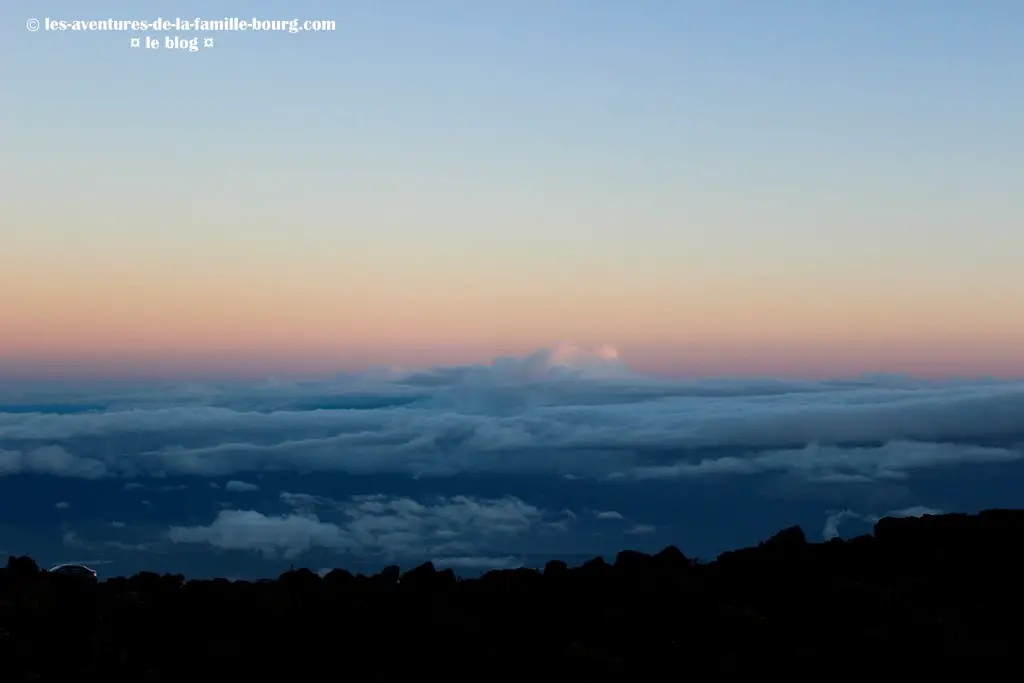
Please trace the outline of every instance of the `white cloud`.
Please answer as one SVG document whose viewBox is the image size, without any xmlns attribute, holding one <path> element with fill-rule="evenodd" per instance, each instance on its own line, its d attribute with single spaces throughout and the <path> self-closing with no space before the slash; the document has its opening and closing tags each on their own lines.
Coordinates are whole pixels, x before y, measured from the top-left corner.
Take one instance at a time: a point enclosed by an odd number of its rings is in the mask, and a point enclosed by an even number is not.
<svg viewBox="0 0 1024 683">
<path fill-rule="evenodd" d="M 616 511 L 599 511 L 595 513 L 595 518 L 602 520 L 623 520 L 624 516 L 620 513 Z"/>
<path fill-rule="evenodd" d="M 647 524 L 637 524 L 625 530 L 624 533 L 632 535 L 647 535 L 655 533 L 657 527 Z"/>
<path fill-rule="evenodd" d="M 108 470 L 104 463 L 94 459 L 79 457 L 70 453 L 60 446 L 44 446 L 25 451 L 0 449 L 0 475 L 28 473 L 33 474 L 44 474 L 91 479 L 98 479 L 108 475 Z"/>
<path fill-rule="evenodd" d="M 229 480 L 224 487 L 226 491 L 235 492 L 252 492 L 259 491 L 259 486 L 247 482 L 236 480 Z"/>
<path fill-rule="evenodd" d="M 59 510 L 64 510 L 69 508 L 71 506 L 65 501 L 60 501 L 56 503 L 55 504 L 55 508 Z"/>
<path fill-rule="evenodd" d="M 126 526 L 125 522 L 115 521 L 111 521 L 108 525 L 110 528 L 121 529 L 125 528 Z"/>
<path fill-rule="evenodd" d="M 220 512 L 212 524 L 204 527 L 172 527 L 167 536 L 174 543 L 205 543 L 224 550 L 258 550 L 270 555 L 280 551 L 287 557 L 295 556 L 314 547 L 345 550 L 353 547 L 337 525 L 320 521 L 316 516 L 287 515 L 283 516 L 267 516 L 252 510 L 225 510 Z"/>
<path fill-rule="evenodd" d="M 943 511 L 923 506 L 913 506 L 899 510 L 891 511 L 883 516 L 898 517 L 919 517 L 929 515 L 939 515 L 943 514 Z"/>
<path fill-rule="evenodd" d="M 826 483 L 850 483 L 905 479 L 911 471 L 945 465 L 976 463 L 988 463 L 1016 461 L 1024 457 L 1022 450 L 952 444 L 894 441 L 875 447 L 842 447 L 811 444 L 799 449 L 767 451 L 746 457 L 730 456 L 656 467 L 638 468 L 631 475 L 640 479 L 690 478 L 713 475 L 772 473 L 795 473 L 811 481 Z"/>
<path fill-rule="evenodd" d="M 107 397 L 108 410 L 78 414 L 0 413 L 0 474 L 33 473 L 84 478 L 195 475 L 224 478 L 268 471 L 288 471 L 452 475 L 465 472 L 522 472 L 571 478 L 687 478 L 767 473 L 794 474 L 815 483 L 852 483 L 905 478 L 917 470 L 950 464 L 1008 462 L 1024 457 L 1024 382 L 971 381 L 939 382 L 888 377 L 838 381 L 724 380 L 676 381 L 631 374 L 612 348 L 585 350 L 564 346 L 519 358 L 498 358 L 489 365 L 439 368 L 414 373 L 382 372 L 343 376 L 319 384 L 275 383 L 241 387 L 197 386 Z"/>
<path fill-rule="evenodd" d="M 352 554 L 381 553 L 392 555 L 432 554 L 447 557 L 475 551 L 496 539 L 508 539 L 522 535 L 544 519 L 543 511 L 516 498 L 486 499 L 458 496 L 421 502 L 407 498 L 380 495 L 358 496 L 341 501 L 283 492 L 281 500 L 306 509 L 282 515 L 266 515 L 253 510 L 222 510 L 209 526 L 172 527 L 167 536 L 174 543 L 203 543 L 227 550 L 256 550 L 268 555 L 281 554 L 291 558 L 316 547 Z M 313 512 L 312 506 L 318 502 L 328 508 L 320 514 Z"/>
<path fill-rule="evenodd" d="M 840 536 L 838 528 L 842 521 L 849 519 L 857 519 L 861 516 L 850 510 L 842 510 L 830 514 L 827 518 L 822 532 L 824 540 L 830 540 Z"/>
<path fill-rule="evenodd" d="M 941 515 L 943 511 L 923 506 L 913 506 L 907 508 L 889 511 L 882 514 L 860 514 L 851 510 L 844 510 L 830 513 L 827 518 L 822 532 L 825 540 L 830 540 L 840 536 L 839 525 L 844 521 L 850 519 L 862 520 L 873 525 L 884 517 L 918 517 L 926 515 Z"/>
</svg>

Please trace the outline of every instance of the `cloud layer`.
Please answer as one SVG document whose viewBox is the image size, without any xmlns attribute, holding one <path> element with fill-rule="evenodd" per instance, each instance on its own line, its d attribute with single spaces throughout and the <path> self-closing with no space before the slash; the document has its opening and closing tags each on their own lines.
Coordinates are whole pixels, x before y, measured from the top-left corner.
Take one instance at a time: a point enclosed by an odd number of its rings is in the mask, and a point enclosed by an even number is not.
<svg viewBox="0 0 1024 683">
<path fill-rule="evenodd" d="M 610 347 L 589 351 L 564 346 L 522 358 L 500 358 L 485 366 L 443 367 L 421 372 L 378 371 L 338 377 L 323 383 L 270 383 L 258 386 L 188 386 L 101 395 L 92 390 L 85 398 L 62 397 L 62 409 L 47 407 L 47 396 L 7 396 L 8 411 L 0 407 L 0 475 L 26 472 L 84 479 L 178 475 L 238 477 L 266 472 L 398 473 L 419 476 L 452 476 L 465 473 L 510 473 L 591 478 L 601 480 L 692 479 L 770 474 L 791 475 L 812 482 L 898 481 L 916 471 L 955 464 L 1015 461 L 1024 456 L 1024 383 L 991 381 L 920 381 L 896 376 L 820 382 L 761 380 L 672 381 L 632 374 Z M 238 492 L 248 484 L 238 478 L 227 487 Z"/>
<path fill-rule="evenodd" d="M 387 557 L 432 556 L 451 565 L 467 566 L 466 562 L 487 564 L 486 558 L 464 555 L 487 549 L 493 543 L 523 535 L 544 522 L 545 513 L 515 497 L 488 500 L 462 496 L 438 499 L 425 504 L 409 498 L 396 498 L 383 495 L 357 496 L 345 501 L 285 492 L 280 497 L 294 510 L 284 514 L 268 515 L 252 510 L 222 510 L 211 524 L 205 526 L 171 527 L 167 538 L 174 543 L 202 543 L 224 550 L 256 550 L 270 556 L 280 554 L 288 558 L 316 548 L 358 555 L 377 554 Z"/>
<path fill-rule="evenodd" d="M 564 346 L 519 358 L 500 358 L 481 366 L 442 367 L 412 372 L 381 369 L 314 382 L 61 388 L 57 393 L 0 390 L 0 530 L 5 546 L 35 547 L 61 561 L 70 549 L 138 567 L 180 558 L 187 571 L 225 572 L 237 576 L 280 569 L 281 560 L 364 566 L 428 559 L 463 572 L 614 552 L 625 546 L 653 549 L 672 541 L 703 557 L 762 539 L 787 524 L 823 525 L 824 537 L 863 532 L 881 514 L 923 514 L 925 505 L 952 509 L 1018 499 L 1011 483 L 1024 464 L 1024 382 L 985 380 L 930 381 L 888 376 L 828 381 L 761 379 L 671 380 L 632 373 L 613 350 Z"/>
</svg>

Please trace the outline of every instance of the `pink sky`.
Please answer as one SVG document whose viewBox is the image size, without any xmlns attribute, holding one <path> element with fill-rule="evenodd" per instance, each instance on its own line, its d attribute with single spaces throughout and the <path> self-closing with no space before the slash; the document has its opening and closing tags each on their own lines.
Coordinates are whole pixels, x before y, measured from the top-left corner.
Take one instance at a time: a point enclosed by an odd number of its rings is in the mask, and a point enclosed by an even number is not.
<svg viewBox="0 0 1024 683">
<path fill-rule="evenodd" d="M 1024 377 L 1019 344 L 924 343 L 907 341 L 876 345 L 868 344 L 803 345 L 796 343 L 769 345 L 720 344 L 716 345 L 630 346 L 618 348 L 621 359 L 632 369 L 643 372 L 680 376 L 737 376 L 746 375 L 827 378 L 875 372 L 908 374 L 931 377 L 969 376 Z M 159 377 L 164 378 L 214 376 L 261 377 L 272 375 L 313 377 L 376 366 L 396 366 L 405 368 L 487 362 L 499 355 L 523 356 L 541 347 L 509 346 L 476 347 L 455 345 L 418 347 L 382 346 L 374 349 L 344 348 L 333 350 L 312 349 L 288 351 L 254 349 L 242 352 L 189 350 L 107 352 L 68 350 L 47 353 L 15 352 L 2 355 L 0 374 L 17 376 L 112 377 Z"/>
<path fill-rule="evenodd" d="M 911 283 L 889 281 L 842 286 L 833 278 L 731 279 L 726 275 L 643 277 L 641 267 L 627 273 L 580 273 L 580 278 L 503 278 L 480 271 L 437 268 L 435 280 L 388 272 L 330 275 L 320 267 L 292 268 L 286 277 L 271 272 L 227 270 L 217 275 L 193 271 L 172 278 L 168 265 L 145 268 L 138 260 L 106 268 L 94 257 L 55 276 L 22 265 L 0 272 L 0 369 L 5 374 L 131 375 L 316 374 L 376 365 L 421 366 L 483 362 L 499 355 L 522 355 L 564 341 L 586 345 L 609 344 L 636 370 L 669 374 L 841 376 L 875 371 L 931 375 L 1024 375 L 1024 316 L 1009 316 L 1013 291 L 997 290 L 997 281 Z"/>
</svg>

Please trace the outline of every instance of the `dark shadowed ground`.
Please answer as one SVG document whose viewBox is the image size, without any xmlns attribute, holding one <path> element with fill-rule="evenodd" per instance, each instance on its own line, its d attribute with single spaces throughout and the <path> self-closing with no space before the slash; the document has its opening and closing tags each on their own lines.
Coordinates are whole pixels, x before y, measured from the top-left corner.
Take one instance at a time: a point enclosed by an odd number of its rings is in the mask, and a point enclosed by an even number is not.
<svg viewBox="0 0 1024 683">
<path fill-rule="evenodd" d="M 993 675 L 1011 670 L 1022 635 L 1024 510 L 989 510 L 977 515 L 947 515 L 880 519 L 870 535 L 809 544 L 799 526 L 787 528 L 755 547 L 726 553 L 711 563 L 696 562 L 672 546 L 652 555 L 623 550 L 610 565 L 598 557 L 572 569 L 555 560 L 542 569 L 493 570 L 476 579 L 461 579 L 428 563 L 403 573 L 395 565 L 369 577 L 338 568 L 322 576 L 305 568 L 265 581 L 192 580 L 179 575 L 145 573 L 98 582 L 41 573 L 29 557 L 11 558 L 0 574 L 0 660 L 5 681 L 65 681 L 88 677 L 110 681 L 178 681 L 185 677 L 212 676 L 234 680 L 307 677 L 384 681 L 412 675 L 459 680 L 518 680 L 547 676 L 576 680 L 625 680 L 717 674 L 808 675 Z"/>
</svg>

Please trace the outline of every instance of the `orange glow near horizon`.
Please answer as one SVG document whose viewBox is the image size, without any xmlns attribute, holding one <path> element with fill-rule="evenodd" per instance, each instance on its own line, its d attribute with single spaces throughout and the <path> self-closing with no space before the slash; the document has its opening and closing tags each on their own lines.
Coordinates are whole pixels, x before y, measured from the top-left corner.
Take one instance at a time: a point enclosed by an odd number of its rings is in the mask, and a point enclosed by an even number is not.
<svg viewBox="0 0 1024 683">
<path fill-rule="evenodd" d="M 757 374 L 840 375 L 879 371 L 932 375 L 1024 375 L 1024 318 L 1010 319 L 1000 297 L 968 296 L 951 286 L 921 295 L 906 291 L 864 287 L 844 291 L 825 282 L 799 290 L 774 282 L 739 285 L 708 279 L 700 283 L 666 278 L 660 289 L 649 281 L 603 281 L 597 276 L 551 289 L 523 280 L 484 280 L 478 288 L 453 278 L 417 281 L 347 274 L 330 280 L 324 273 L 310 273 L 272 285 L 256 276 L 171 278 L 155 269 L 148 277 L 127 271 L 46 277 L 14 269 L 0 275 L 0 309 L 4 323 L 0 344 L 0 366 L 7 372 L 57 366 L 72 374 L 158 366 L 184 373 L 256 373 L 289 370 L 308 374 L 384 363 L 411 366 L 484 362 L 497 355 L 521 355 L 563 339 L 586 344 L 611 343 L 639 370 L 676 374 Z"/>
</svg>

